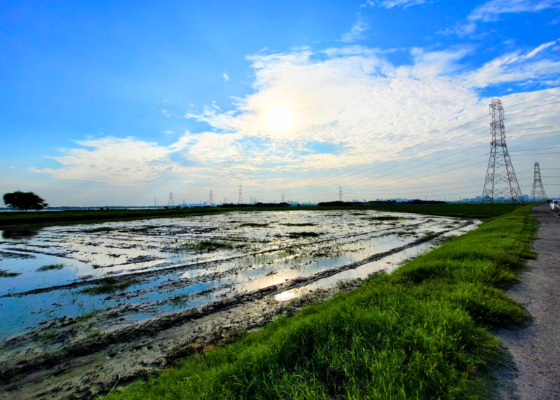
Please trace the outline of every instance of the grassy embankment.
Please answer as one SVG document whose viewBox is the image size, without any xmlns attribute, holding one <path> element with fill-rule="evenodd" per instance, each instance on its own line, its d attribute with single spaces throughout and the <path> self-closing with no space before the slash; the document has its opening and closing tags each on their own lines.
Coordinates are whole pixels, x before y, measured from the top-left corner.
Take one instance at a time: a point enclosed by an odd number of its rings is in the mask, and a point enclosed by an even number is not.
<svg viewBox="0 0 560 400">
<path fill-rule="evenodd" d="M 522 207 L 512 213 L 501 216 L 423 256 L 409 262 L 392 274 L 372 278 L 357 291 L 341 294 L 324 303 L 308 307 L 291 318 L 281 317 L 261 330 L 246 335 L 231 344 L 189 358 L 179 367 L 167 370 L 145 382 L 133 384 L 122 392 L 108 395 L 110 400 L 201 399 L 334 399 L 474 399 L 483 394 L 490 381 L 486 372 L 500 359 L 498 342 L 486 329 L 517 325 L 527 318 L 525 311 L 502 293 L 500 289 L 516 282 L 516 271 L 524 266 L 525 259 L 533 257 L 530 246 L 535 226 L 529 215 L 531 207 Z"/>
<path fill-rule="evenodd" d="M 98 223 L 102 222 L 136 220 L 158 218 L 178 218 L 196 215 L 206 215 L 226 212 L 277 211 L 320 210 L 375 210 L 389 212 L 405 212 L 456 217 L 461 217 L 485 219 L 495 217 L 514 210 L 515 206 L 508 204 L 484 205 L 472 204 L 424 205 L 414 205 L 398 204 L 396 205 L 364 205 L 333 207 L 325 207 L 309 206 L 268 208 L 252 207 L 227 208 L 215 207 L 199 207 L 184 209 L 129 210 L 103 210 L 35 212 L 21 213 L 0 213 L 0 227 L 23 227 L 31 225 L 57 225 L 77 223 Z M 111 228 L 100 228 L 100 230 L 108 230 Z"/>
</svg>

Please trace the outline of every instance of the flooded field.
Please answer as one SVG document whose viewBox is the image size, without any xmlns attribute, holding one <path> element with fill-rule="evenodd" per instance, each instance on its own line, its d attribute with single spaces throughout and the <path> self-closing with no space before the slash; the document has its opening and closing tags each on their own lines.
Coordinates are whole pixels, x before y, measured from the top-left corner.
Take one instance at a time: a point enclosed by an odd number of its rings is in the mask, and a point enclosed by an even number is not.
<svg viewBox="0 0 560 400">
<path fill-rule="evenodd" d="M 459 235 L 476 227 L 479 222 L 449 218 L 367 211 L 263 211 L 230 213 L 182 218 L 65 226 L 15 232 L 4 230 L 0 242 L 0 307 L 2 318 L 0 326 L 0 378 L 3 389 L 0 398 L 69 398 L 77 395 L 87 398 L 129 381 L 230 336 L 262 325 L 280 313 L 286 314 L 311 302 L 322 301 L 340 290 L 356 287 L 360 280 L 373 273 L 393 270 L 405 261 L 433 248 L 449 237 Z"/>
</svg>

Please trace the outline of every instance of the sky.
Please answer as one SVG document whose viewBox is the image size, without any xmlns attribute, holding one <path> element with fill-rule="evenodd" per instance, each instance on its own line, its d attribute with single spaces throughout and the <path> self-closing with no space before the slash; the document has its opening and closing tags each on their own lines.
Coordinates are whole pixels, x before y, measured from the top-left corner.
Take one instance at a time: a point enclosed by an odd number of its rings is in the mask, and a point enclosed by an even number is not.
<svg viewBox="0 0 560 400">
<path fill-rule="evenodd" d="M 133 206 L 166 204 L 171 191 L 177 204 L 207 201 L 211 189 L 216 201 L 237 202 L 240 184 L 244 201 L 310 201 L 337 200 L 341 189 L 344 199 L 421 198 L 454 200 L 482 194 L 490 143 L 488 105 L 493 97 L 503 101 L 507 141 L 522 192 L 531 193 L 534 162 L 539 162 L 548 196 L 560 195 L 560 0 L 410 0 L 158 1 L 5 1 L 0 2 L 0 192 L 35 191 L 53 206 Z"/>
</svg>

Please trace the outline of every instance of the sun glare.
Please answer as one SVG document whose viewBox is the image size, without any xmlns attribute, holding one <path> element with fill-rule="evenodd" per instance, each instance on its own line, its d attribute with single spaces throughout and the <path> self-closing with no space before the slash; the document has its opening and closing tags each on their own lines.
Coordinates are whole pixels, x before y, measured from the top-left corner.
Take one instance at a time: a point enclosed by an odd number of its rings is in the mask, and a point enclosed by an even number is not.
<svg viewBox="0 0 560 400">
<path fill-rule="evenodd" d="M 268 130 L 273 131 L 279 132 L 284 131 L 288 129 L 292 126 L 294 118 L 291 109 L 287 106 L 283 104 L 279 103 L 271 106 L 268 110 L 266 114 L 265 121 L 266 126 Z"/>
</svg>

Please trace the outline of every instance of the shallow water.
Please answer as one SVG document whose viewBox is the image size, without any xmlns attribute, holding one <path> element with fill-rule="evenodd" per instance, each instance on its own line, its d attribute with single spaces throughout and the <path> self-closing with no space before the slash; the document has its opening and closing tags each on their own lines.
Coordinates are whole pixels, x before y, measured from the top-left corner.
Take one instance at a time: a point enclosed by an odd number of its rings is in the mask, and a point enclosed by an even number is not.
<svg viewBox="0 0 560 400">
<path fill-rule="evenodd" d="M 363 265 L 346 268 L 367 258 L 409 245 L 430 233 L 446 232 L 443 236 L 458 235 L 476 227 L 476 223 L 465 227 L 464 220 L 409 214 L 345 211 L 261 211 L 126 222 L 50 227 L 22 236 L 3 231 L 0 243 L 0 270 L 21 274 L 10 278 L 0 278 L 0 308 L 2 312 L 0 339 L 5 339 L 45 324 L 52 319 L 64 320 L 95 313 L 118 314 L 118 318 L 106 318 L 103 326 L 96 326 L 97 330 L 105 331 L 162 315 L 230 299 L 275 285 L 299 282 L 295 288 L 276 294 L 276 301 L 289 300 L 315 289 L 335 286 L 342 280 L 362 278 L 381 270 L 391 271 L 407 259 L 412 258 L 436 246 L 437 242 L 433 241 L 411 246 Z M 99 278 L 113 277 L 123 285 L 111 293 L 91 294 L 83 291 L 99 285 Z M 207 251 L 195 248 L 204 241 L 221 244 L 224 248 Z M 50 264 L 63 264 L 63 269 L 42 272 L 37 269 Z M 397 220 L 376 220 L 386 216 L 402 218 Z"/>
</svg>

